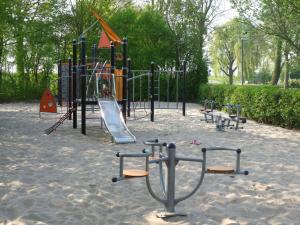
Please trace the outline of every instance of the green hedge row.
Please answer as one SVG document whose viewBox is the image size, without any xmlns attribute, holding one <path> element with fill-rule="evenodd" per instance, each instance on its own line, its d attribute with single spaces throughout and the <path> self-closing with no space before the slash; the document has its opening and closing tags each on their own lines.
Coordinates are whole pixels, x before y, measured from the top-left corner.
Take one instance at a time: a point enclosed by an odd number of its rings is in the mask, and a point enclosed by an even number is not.
<svg viewBox="0 0 300 225">
<path fill-rule="evenodd" d="M 39 74 L 37 81 L 31 75 L 25 81 L 24 77 L 17 74 L 9 74 L 3 73 L 0 82 L 0 102 L 24 101 L 31 100 L 38 100 L 41 96 L 50 82 L 50 77 L 47 77 L 41 74 Z M 51 89 L 56 89 L 57 82 L 52 82 L 50 83 L 55 87 L 51 87 Z M 55 77 L 55 75 L 52 76 Z"/>
<path fill-rule="evenodd" d="M 201 85 L 199 89 L 198 98 L 201 102 L 206 99 L 215 100 L 220 108 L 227 103 L 236 104 L 241 104 L 242 108 L 242 115 L 255 121 L 279 126 L 289 128 L 293 128 L 300 129 L 300 89 L 285 89 L 274 86 L 251 86 L 215 85 L 205 84 L 207 85 Z"/>
</svg>

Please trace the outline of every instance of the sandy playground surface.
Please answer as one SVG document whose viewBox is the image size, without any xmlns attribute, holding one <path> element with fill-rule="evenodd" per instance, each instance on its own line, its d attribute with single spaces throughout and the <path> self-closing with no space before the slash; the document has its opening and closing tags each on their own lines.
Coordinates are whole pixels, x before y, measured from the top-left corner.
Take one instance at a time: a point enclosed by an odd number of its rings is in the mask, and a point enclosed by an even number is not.
<svg viewBox="0 0 300 225">
<path fill-rule="evenodd" d="M 157 110 L 154 123 L 149 122 L 149 118 L 128 121 L 129 128 L 137 138 L 137 143 L 118 145 L 112 143 L 109 134 L 100 127 L 100 120 L 87 120 L 87 136 L 81 135 L 79 121 L 79 130 L 72 129 L 72 121 L 67 121 L 49 136 L 42 132 L 56 122 L 62 114 L 44 114 L 38 119 L 38 103 L 13 103 L 9 104 L 0 104 L 0 225 L 24 225 L 39 224 L 67 225 L 162 224 L 176 224 L 180 225 L 193 224 L 273 224 L 300 224 L 300 132 L 256 123 L 249 120 L 241 131 L 227 130 L 223 132 L 216 131 L 213 126 L 200 120 L 199 105 L 187 104 L 187 116 L 183 117 L 179 110 Z M 206 174 L 202 185 L 196 194 L 176 206 L 177 210 L 188 213 L 188 217 L 177 217 L 166 220 L 156 218 L 156 212 L 162 209 L 162 205 L 151 197 L 147 190 L 144 178 L 132 179 L 116 183 L 111 183 L 111 178 L 118 174 L 118 159 L 114 154 L 119 151 L 139 152 L 144 148 L 143 140 L 158 137 L 165 142 L 176 142 L 178 155 L 202 157 L 201 148 L 214 145 L 242 148 L 241 167 L 250 171 L 250 176 L 238 176 Z M 194 163 L 180 162 L 177 167 L 176 185 L 177 184 L 176 196 L 182 196 L 193 188 L 201 170 L 200 164 Z M 224 165 L 236 156 L 223 153 L 208 153 L 208 165 Z M 156 186 L 155 191 L 159 191 L 156 165 L 151 166 L 151 182 Z M 127 162 L 127 166 L 135 167 L 143 166 L 143 161 L 133 160 Z M 191 145 L 193 139 L 201 140 L 201 145 Z M 93 114 L 89 112 L 88 117 L 99 118 L 99 112 Z"/>
</svg>

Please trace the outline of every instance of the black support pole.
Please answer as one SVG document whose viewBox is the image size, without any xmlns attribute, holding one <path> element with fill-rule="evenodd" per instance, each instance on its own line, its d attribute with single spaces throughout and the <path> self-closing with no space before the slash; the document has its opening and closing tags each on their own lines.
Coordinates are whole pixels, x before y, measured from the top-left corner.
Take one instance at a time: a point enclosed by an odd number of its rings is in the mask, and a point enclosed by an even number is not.
<svg viewBox="0 0 300 225">
<path fill-rule="evenodd" d="M 114 74 L 115 62 L 115 47 L 113 42 L 111 42 L 111 74 Z"/>
<path fill-rule="evenodd" d="M 62 105 L 62 60 L 59 60 L 58 65 L 58 103 L 61 107 Z"/>
<path fill-rule="evenodd" d="M 75 40 L 73 40 L 73 111 L 73 127 L 74 129 L 77 128 L 77 104 L 76 100 L 77 96 L 77 62 L 77 41 Z"/>
<path fill-rule="evenodd" d="M 183 86 L 182 99 L 183 97 L 182 102 L 183 100 L 182 109 L 182 113 L 184 117 L 186 113 L 186 61 L 184 61 L 183 64 Z"/>
<path fill-rule="evenodd" d="M 69 56 L 68 63 L 68 113 L 71 110 L 72 106 L 72 61 L 70 57 Z M 72 113 L 69 113 L 69 118 L 67 119 L 71 120 L 72 116 Z"/>
<path fill-rule="evenodd" d="M 81 133 L 85 135 L 86 135 L 86 41 L 84 37 L 81 37 Z"/>
<path fill-rule="evenodd" d="M 155 65 L 154 62 L 151 62 L 151 85 L 150 92 L 151 108 L 151 113 L 150 118 L 151 116 L 151 122 L 154 122 L 154 74 L 155 76 L 154 72 L 155 74 L 154 69 Z"/>
<path fill-rule="evenodd" d="M 92 58 L 93 68 L 96 64 L 96 44 L 93 44 L 92 49 Z"/>
<path fill-rule="evenodd" d="M 122 73 L 123 77 L 122 82 L 123 80 L 122 98 L 122 110 L 123 118 L 126 124 L 126 115 L 127 91 L 127 75 L 128 77 L 127 70 L 128 72 L 127 63 L 127 47 L 128 41 L 127 43 L 127 38 L 123 38 L 122 46 L 123 48 L 123 62 Z"/>
<path fill-rule="evenodd" d="M 130 117 L 130 113 L 131 105 L 130 101 L 131 97 L 130 94 L 131 96 L 131 91 L 130 86 L 127 82 L 127 116 Z M 128 69 L 128 78 L 132 78 L 131 65 L 131 60 L 129 57 L 127 61 Z"/>
</svg>

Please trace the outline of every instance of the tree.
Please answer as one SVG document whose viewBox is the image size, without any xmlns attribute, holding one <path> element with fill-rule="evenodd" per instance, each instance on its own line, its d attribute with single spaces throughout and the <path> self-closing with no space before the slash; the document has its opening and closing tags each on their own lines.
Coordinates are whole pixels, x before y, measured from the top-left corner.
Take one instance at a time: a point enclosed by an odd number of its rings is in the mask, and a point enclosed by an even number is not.
<svg viewBox="0 0 300 225">
<path fill-rule="evenodd" d="M 218 0 L 188 0 L 184 1 L 178 0 L 171 1 L 157 0 L 155 3 L 155 7 L 165 18 L 175 38 L 176 67 L 179 67 L 181 60 L 185 60 L 188 61 L 188 80 L 187 84 L 189 92 L 188 94 L 190 99 L 196 99 L 199 84 L 207 82 L 208 78 L 207 64 L 204 56 L 203 49 L 208 27 L 213 19 L 216 12 Z"/>
<path fill-rule="evenodd" d="M 269 55 L 268 49 L 269 47 L 266 41 L 266 36 L 257 32 L 256 28 L 248 25 L 240 18 L 236 18 L 215 29 L 210 47 L 210 55 L 214 72 L 214 74 L 219 74 L 220 69 L 229 79 L 229 83 L 232 85 L 234 73 L 237 72 L 241 79 L 241 73 L 243 73 L 243 78 L 249 82 L 256 82 L 257 78 L 255 74 L 258 71 L 266 71 L 266 67 L 268 67 L 269 61 L 265 59 Z"/>
<path fill-rule="evenodd" d="M 267 34 L 276 36 L 285 41 L 292 47 L 294 51 L 300 53 L 300 46 L 299 39 L 300 27 L 299 23 L 300 17 L 300 2 L 293 0 L 241 0 L 231 0 L 235 7 L 240 13 L 240 15 L 246 18 Z"/>
<path fill-rule="evenodd" d="M 118 35 L 122 37 L 128 37 L 129 46 L 128 51 L 129 56 L 132 60 L 135 69 L 144 69 L 149 67 L 151 61 L 154 61 L 158 65 L 168 68 L 171 68 L 175 59 L 174 48 L 174 38 L 172 33 L 164 19 L 158 12 L 149 7 L 139 10 L 133 7 L 128 7 L 117 11 L 109 20 L 109 24 Z"/>
<path fill-rule="evenodd" d="M 276 53 L 274 63 L 274 69 L 272 77 L 272 82 L 271 80 L 272 85 L 277 85 L 277 84 L 279 80 L 282 67 L 282 40 L 278 38 L 277 37 L 276 46 Z"/>
<path fill-rule="evenodd" d="M 253 0 L 231 0 L 234 4 L 235 8 L 237 8 L 242 16 L 248 19 L 251 23 L 256 25 L 261 31 L 269 35 L 272 35 L 276 37 L 276 41 L 274 45 L 276 46 L 276 56 L 274 60 L 274 68 L 272 80 L 272 84 L 275 85 L 277 84 L 279 79 L 282 67 L 282 46 L 284 42 L 287 47 L 284 49 L 292 49 L 289 51 L 295 52 L 298 56 L 300 52 L 300 41 L 299 43 L 300 26 L 299 22 L 300 18 L 300 2 L 292 0 L 261 0 L 257 1 Z M 285 57 L 286 61 L 289 58 Z"/>
<path fill-rule="evenodd" d="M 229 84 L 233 84 L 233 75 L 237 68 L 237 62 L 236 64 L 237 56 L 235 53 L 237 46 L 237 44 L 239 41 L 238 37 L 241 30 L 241 25 L 240 20 L 237 19 L 230 21 L 224 25 L 216 28 L 213 34 L 213 39 L 210 48 L 210 54 L 213 66 L 214 73 L 218 73 L 220 69 L 229 79 Z"/>
<path fill-rule="evenodd" d="M 4 49 L 8 38 L 8 23 L 10 15 L 9 14 L 10 9 L 11 5 L 11 1 L 7 0 L 4 0 L 0 2 L 1 13 L 0 16 L 0 88 L 1 90 L 2 82 L 2 78 L 3 74 L 2 72 L 3 68 L 4 54 L 5 53 Z"/>
</svg>

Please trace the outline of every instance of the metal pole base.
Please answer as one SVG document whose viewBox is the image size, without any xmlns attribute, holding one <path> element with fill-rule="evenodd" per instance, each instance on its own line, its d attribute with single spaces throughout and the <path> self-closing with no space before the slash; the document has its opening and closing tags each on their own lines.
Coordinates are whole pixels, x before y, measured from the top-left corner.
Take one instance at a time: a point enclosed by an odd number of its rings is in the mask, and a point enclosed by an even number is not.
<svg viewBox="0 0 300 225">
<path fill-rule="evenodd" d="M 157 218 L 160 218 L 165 219 L 177 216 L 187 216 L 187 214 L 182 212 L 172 212 L 162 211 L 164 212 L 160 212 L 156 214 Z"/>
<path fill-rule="evenodd" d="M 225 132 L 225 127 L 221 125 L 216 125 L 216 130 L 218 131 Z"/>
</svg>

